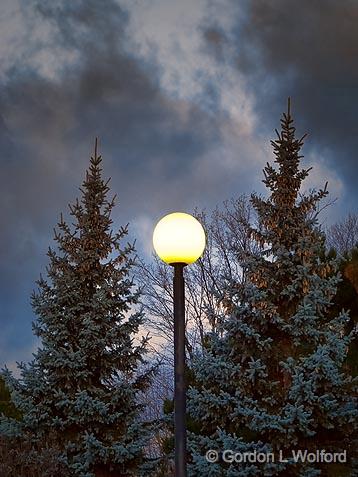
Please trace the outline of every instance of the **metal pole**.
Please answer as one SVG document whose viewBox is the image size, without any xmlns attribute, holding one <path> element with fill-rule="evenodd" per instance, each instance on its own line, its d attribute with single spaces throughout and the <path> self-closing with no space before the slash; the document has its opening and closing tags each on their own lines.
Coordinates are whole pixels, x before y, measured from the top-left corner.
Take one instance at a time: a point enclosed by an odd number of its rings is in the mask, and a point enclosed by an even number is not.
<svg viewBox="0 0 358 477">
<path fill-rule="evenodd" d="M 183 270 L 186 264 L 182 263 L 174 263 L 174 280 L 173 284 L 174 292 L 174 356 L 175 378 L 174 410 L 175 412 L 175 477 L 187 477 L 186 464 L 186 394 L 185 371 L 185 308 L 184 281 Z"/>
</svg>

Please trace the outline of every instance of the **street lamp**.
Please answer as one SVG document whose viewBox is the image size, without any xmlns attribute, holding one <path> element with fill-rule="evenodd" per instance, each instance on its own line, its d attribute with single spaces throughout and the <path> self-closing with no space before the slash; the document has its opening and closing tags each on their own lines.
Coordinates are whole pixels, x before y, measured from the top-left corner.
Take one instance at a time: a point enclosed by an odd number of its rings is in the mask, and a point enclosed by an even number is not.
<svg viewBox="0 0 358 477">
<path fill-rule="evenodd" d="M 174 296 L 174 357 L 175 379 L 174 405 L 175 443 L 175 477 L 186 477 L 186 397 L 185 368 L 185 310 L 184 279 L 183 270 L 186 265 L 193 263 L 202 255 L 205 247 L 205 232 L 199 221 L 189 214 L 177 212 L 165 216 L 159 221 L 154 230 L 153 237 L 153 245 L 158 256 L 166 263 L 174 267 L 174 278 L 173 282 Z"/>
</svg>

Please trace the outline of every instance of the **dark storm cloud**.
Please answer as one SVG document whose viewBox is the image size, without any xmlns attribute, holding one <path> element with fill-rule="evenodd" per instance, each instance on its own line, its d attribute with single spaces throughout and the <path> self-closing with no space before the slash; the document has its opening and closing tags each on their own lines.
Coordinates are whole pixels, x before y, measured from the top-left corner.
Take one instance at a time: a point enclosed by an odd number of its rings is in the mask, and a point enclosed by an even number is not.
<svg viewBox="0 0 358 477">
<path fill-rule="evenodd" d="M 112 176 L 112 187 L 119 197 L 118 219 L 121 224 L 131 221 L 135 212 L 151 213 L 169 206 L 174 198 L 182 197 L 183 208 L 187 207 L 190 193 L 185 190 L 190 164 L 207 151 L 218 136 L 217 122 L 195 107 L 179 100 L 171 100 L 160 91 L 156 68 L 139 62 L 126 52 L 126 13 L 112 0 L 99 1 L 88 0 L 79 2 L 36 2 L 37 21 L 33 28 L 41 28 L 41 21 L 50 22 L 53 32 L 52 41 L 63 50 L 62 56 L 76 59 L 64 63 L 62 71 L 53 78 L 46 77 L 37 69 L 26 64 L 13 66 L 6 74 L 0 94 L 1 195 L 2 199 L 0 249 L 1 258 L 0 295 L 1 311 L 0 364 L 27 357 L 32 346 L 31 323 L 32 315 L 29 303 L 29 296 L 35 280 L 46 263 L 45 251 L 51 242 L 52 230 L 61 210 L 66 211 L 66 205 L 78 195 L 77 187 L 82 180 L 94 137 L 99 136 L 104 159 L 105 175 Z M 179 197 L 174 185 L 182 182 L 182 190 Z M 48 48 L 45 53 L 53 63 L 52 50 Z M 29 1 L 22 8 L 32 8 Z M 163 205 L 163 196 L 168 197 Z"/>
<path fill-rule="evenodd" d="M 230 34 L 231 60 L 246 77 L 248 86 L 255 96 L 255 109 L 260 118 L 259 123 L 265 132 L 274 130 L 289 95 L 292 99 L 294 116 L 299 132 L 308 132 L 305 151 L 314 151 L 344 180 L 351 208 L 357 205 L 358 145 L 358 27 L 358 2 L 354 0 L 270 0 L 250 0 L 242 3 L 242 10 L 235 29 Z M 211 25 L 206 35 L 210 46 L 214 38 Z"/>
<path fill-rule="evenodd" d="M 220 27 L 216 26 L 211 26 L 211 27 L 203 29 L 203 35 L 206 43 L 209 48 L 209 51 L 215 55 L 218 59 L 222 59 L 224 56 L 224 50 L 226 46 L 227 48 L 228 43 L 228 39 L 224 31 Z"/>
</svg>

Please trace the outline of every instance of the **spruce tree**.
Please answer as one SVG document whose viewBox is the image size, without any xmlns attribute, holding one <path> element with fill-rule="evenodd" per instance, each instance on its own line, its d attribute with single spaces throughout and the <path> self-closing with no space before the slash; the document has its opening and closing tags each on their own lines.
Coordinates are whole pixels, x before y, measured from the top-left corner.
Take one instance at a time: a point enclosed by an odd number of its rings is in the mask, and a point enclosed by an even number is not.
<svg viewBox="0 0 358 477">
<path fill-rule="evenodd" d="M 11 400 L 11 396 L 9 390 L 5 384 L 4 378 L 0 375 L 0 415 L 4 415 L 8 417 L 19 419 L 21 418 L 21 414 L 19 412 L 15 407 Z"/>
<path fill-rule="evenodd" d="M 267 199 L 253 193 L 251 200 L 257 214 L 258 224 L 257 228 L 247 225 L 248 233 L 261 246 L 261 253 L 247 254 L 238 258 L 247 273 L 246 282 L 241 284 L 233 282 L 223 292 L 226 305 L 222 334 L 212 335 L 207 350 L 198 358 L 194 368 L 196 383 L 189 391 L 188 411 L 199 427 L 199 431 L 191 434 L 189 445 L 191 453 L 190 475 L 194 477 L 279 475 L 284 476 L 349 475 L 353 468 L 354 438 L 358 414 L 354 394 L 355 381 L 346 373 L 344 362 L 351 337 L 344 332 L 348 316 L 344 311 L 333 317 L 328 313 L 339 280 L 334 260 L 320 260 L 324 238 L 317 221 L 316 211 L 320 200 L 328 194 L 326 188 L 305 194 L 300 193 L 301 185 L 310 170 L 300 168 L 300 152 L 304 138 L 296 139 L 289 105 L 281 120 L 281 132 L 276 131 L 277 139 L 272 142 L 276 167 L 268 163 L 264 169 L 264 183 L 271 193 Z M 347 452 L 347 463 L 310 462 L 294 458 L 292 452 L 299 449 L 314 452 Z M 221 453 L 225 450 L 237 451 L 242 462 L 225 462 Z M 210 449 L 219 451 L 219 461 L 210 464 L 204 455 Z M 280 462 L 280 450 L 288 462 Z"/>
<path fill-rule="evenodd" d="M 330 312 L 334 313 L 343 308 L 349 311 L 349 321 L 346 326 L 347 333 L 358 327 L 358 247 L 355 247 L 343 256 L 338 258 L 339 268 L 341 273 L 342 279 L 337 288 L 337 292 L 333 300 L 333 306 Z M 358 376 L 358 336 L 357 333 L 350 343 L 349 350 L 347 355 L 346 364 L 353 376 Z M 336 253 L 332 249 L 329 253 Z"/>
<path fill-rule="evenodd" d="M 62 450 L 62 459 L 73 476 L 141 476 L 145 448 L 149 435 L 149 428 L 138 419 L 141 411 L 137 396 L 149 384 L 152 371 L 147 368 L 144 357 L 146 350 L 147 338 L 135 341 L 144 314 L 136 307 L 139 295 L 131 277 L 131 270 L 135 260 L 133 244 L 121 245 L 127 233 L 127 226 L 114 233 L 111 228 L 112 224 L 111 214 L 116 199 L 108 199 L 109 186 L 102 178 L 101 157 L 97 153 L 97 140 L 95 151 L 81 189 L 81 199 L 70 205 L 70 213 L 74 222 L 71 227 L 62 216 L 55 231 L 57 250 L 49 249 L 48 280 L 41 277 L 38 282 L 39 290 L 32 295 L 32 304 L 37 317 L 33 325 L 34 332 L 42 342 L 30 365 L 20 364 L 21 378 L 17 381 L 7 369 L 3 375 L 12 394 L 13 402 L 22 415 L 22 422 L 2 418 L 1 429 L 4 434 L 38 442 L 51 435 Z"/>
</svg>

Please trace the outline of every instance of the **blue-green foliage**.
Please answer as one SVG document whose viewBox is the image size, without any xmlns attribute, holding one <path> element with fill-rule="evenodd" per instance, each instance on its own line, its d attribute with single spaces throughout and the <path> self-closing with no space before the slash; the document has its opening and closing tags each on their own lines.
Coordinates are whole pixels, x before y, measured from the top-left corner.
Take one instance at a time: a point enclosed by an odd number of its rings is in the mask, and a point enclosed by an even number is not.
<svg viewBox="0 0 358 477">
<path fill-rule="evenodd" d="M 222 292 L 225 299 L 226 317 L 220 334 L 211 336 L 206 350 L 194 365 L 195 383 L 189 391 L 189 412 L 199 431 L 190 435 L 189 447 L 191 452 L 190 475 L 194 477 L 278 475 L 286 476 L 349 475 L 354 469 L 355 435 L 357 420 L 356 383 L 349 374 L 344 364 L 351 335 L 346 334 L 347 313 L 343 311 L 332 318 L 328 312 L 339 281 L 334 260 L 322 259 L 324 240 L 315 216 L 317 205 L 327 194 L 326 188 L 303 196 L 299 192 L 303 181 L 310 171 L 299 168 L 303 138 L 297 141 L 289 110 L 281 120 L 282 129 L 273 144 L 276 168 L 268 164 L 264 170 L 264 182 L 272 194 L 266 200 L 254 194 L 251 199 L 258 216 L 258 227 L 254 228 L 247 224 L 248 233 L 261 247 L 261 254 L 237 256 L 247 276 L 245 284 L 232 283 Z M 347 451 L 347 464 L 330 464 L 286 461 L 279 462 L 279 450 L 286 457 L 291 457 L 294 449 L 323 450 L 330 452 Z M 275 462 L 231 463 L 225 462 L 209 463 L 204 456 L 210 448 L 221 452 L 227 449 L 242 453 L 257 450 L 264 453 L 274 452 Z"/>
<path fill-rule="evenodd" d="M 111 231 L 113 200 L 107 200 L 108 186 L 101 176 L 101 158 L 95 151 L 81 191 L 83 197 L 70 208 L 74 223 L 72 228 L 61 218 L 55 233 L 58 250 L 49 249 L 48 281 L 40 277 L 38 292 L 33 294 L 32 303 L 38 319 L 33 324 L 34 333 L 41 339 L 41 344 L 30 365 L 20 364 L 21 378 L 17 381 L 7 369 L 3 375 L 12 395 L 13 401 L 22 416 L 22 421 L 2 418 L 0 430 L 7 436 L 16 436 L 33 442 L 43 440 L 51 433 L 62 450 L 62 460 L 74 476 L 92 477 L 99 472 L 107 472 L 106 475 L 140 475 L 150 431 L 149 427 L 139 422 L 140 407 L 138 406 L 137 393 L 145 389 L 150 381 L 151 371 L 145 371 L 146 338 L 135 344 L 134 339 L 143 320 L 142 312 L 130 312 L 139 299 L 130 277 L 133 260 L 133 248 L 130 244 L 122 247 L 121 243 L 128 230 L 123 227 L 117 234 Z"/>
</svg>

